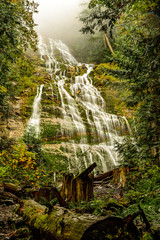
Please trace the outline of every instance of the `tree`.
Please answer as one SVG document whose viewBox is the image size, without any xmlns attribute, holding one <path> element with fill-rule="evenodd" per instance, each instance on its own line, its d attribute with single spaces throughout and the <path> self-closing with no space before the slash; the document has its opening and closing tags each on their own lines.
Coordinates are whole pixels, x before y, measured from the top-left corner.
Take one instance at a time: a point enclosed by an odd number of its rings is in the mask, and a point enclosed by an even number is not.
<svg viewBox="0 0 160 240">
<path fill-rule="evenodd" d="M 113 27 L 115 23 L 120 16 L 120 15 L 124 10 L 126 6 L 127 5 L 133 1 L 125 0 L 126 1 L 118 0 L 114 1 L 108 0 L 91 0 L 88 6 L 90 10 L 85 10 L 81 13 L 80 17 L 80 21 L 82 21 L 84 25 L 84 27 L 82 27 L 80 31 L 83 33 L 88 33 L 95 34 L 96 30 L 104 33 L 104 38 L 112 54 L 114 53 L 113 49 L 111 45 L 110 40 L 113 39 Z"/>
<path fill-rule="evenodd" d="M 2 105 L 5 98 L 9 93 L 8 91 L 10 84 L 9 77 L 8 77 L 10 70 L 11 72 L 12 64 L 20 57 L 22 57 L 24 51 L 30 46 L 35 49 L 37 41 L 37 35 L 34 29 L 35 25 L 33 19 L 33 13 L 37 12 L 37 4 L 34 3 L 34 1 L 24 0 L 1 0 L 0 3 L 0 49 L 1 53 L 0 58 L 0 98 Z"/>
<path fill-rule="evenodd" d="M 108 0 L 91 0 L 88 7 L 89 7 L 90 11 L 87 11 L 85 10 L 80 18 L 80 20 L 84 23 L 84 27 L 80 30 L 84 33 L 88 33 L 89 32 L 92 34 L 94 34 L 96 30 L 102 31 L 105 32 L 109 32 L 111 37 L 112 37 L 112 31 L 114 24 L 116 21 L 120 16 L 121 12 L 123 12 L 125 8 L 126 5 L 132 1 L 122 1 L 118 0 L 114 1 Z"/>
</svg>

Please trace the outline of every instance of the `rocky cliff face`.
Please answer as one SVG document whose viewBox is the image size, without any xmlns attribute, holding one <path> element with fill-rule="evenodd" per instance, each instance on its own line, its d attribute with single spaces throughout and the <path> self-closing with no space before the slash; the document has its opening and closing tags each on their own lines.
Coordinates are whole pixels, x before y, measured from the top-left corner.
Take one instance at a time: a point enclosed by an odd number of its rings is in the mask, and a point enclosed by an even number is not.
<svg viewBox="0 0 160 240">
<path fill-rule="evenodd" d="M 23 99 L 20 97 L 16 97 L 14 101 L 13 102 L 9 101 L 8 100 L 8 105 L 7 116 L 5 116 L 3 111 L 1 112 L 0 129 L 0 137 L 6 135 L 10 138 L 16 138 L 16 139 L 22 136 L 24 131 L 25 122 L 22 119 L 21 112 L 23 105 Z"/>
<path fill-rule="evenodd" d="M 30 60 L 33 66 L 31 67 L 34 69 L 31 77 L 30 84 L 29 83 L 23 86 L 22 87 L 23 81 L 22 79 L 22 83 L 21 85 L 21 80 L 18 82 L 12 82 L 12 92 L 8 94 L 8 95 L 5 100 L 5 104 L 0 105 L 0 137 L 6 136 L 10 138 L 13 138 L 17 140 L 22 137 L 26 128 L 29 119 L 32 112 L 32 104 L 34 99 L 37 86 L 43 82 L 47 82 L 50 78 L 50 76 L 45 70 L 45 65 L 41 59 L 40 60 L 40 55 L 29 50 L 26 54 L 28 60 L 29 59 Z"/>
</svg>

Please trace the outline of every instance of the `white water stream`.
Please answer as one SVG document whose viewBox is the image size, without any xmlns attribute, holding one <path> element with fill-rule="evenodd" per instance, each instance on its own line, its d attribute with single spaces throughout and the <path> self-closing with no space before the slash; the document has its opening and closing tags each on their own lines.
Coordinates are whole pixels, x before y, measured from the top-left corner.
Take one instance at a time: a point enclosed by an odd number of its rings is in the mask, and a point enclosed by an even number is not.
<svg viewBox="0 0 160 240">
<path fill-rule="evenodd" d="M 40 36 L 39 45 L 39 49 L 41 54 L 41 58 L 46 60 L 47 73 L 51 74 L 52 80 L 51 84 L 55 84 L 57 86 L 61 102 L 61 106 L 63 115 L 63 119 L 61 122 L 61 132 L 62 136 L 69 136 L 71 140 L 63 144 L 64 151 L 69 152 L 68 156 L 70 163 L 70 168 L 82 168 L 86 167 L 95 161 L 101 170 L 106 171 L 111 169 L 118 164 L 118 159 L 117 154 L 114 150 L 114 141 L 122 142 L 124 129 L 131 135 L 131 130 L 125 117 L 118 116 L 111 114 L 105 112 L 105 102 L 97 89 L 92 85 L 92 81 L 89 76 L 89 73 L 93 70 L 93 65 L 85 64 L 87 71 L 83 76 L 76 76 L 74 81 L 71 77 L 69 85 L 71 86 L 67 89 L 68 79 L 64 72 L 66 71 L 59 69 L 62 62 L 68 69 L 72 66 L 76 69 L 78 64 L 75 58 L 71 54 L 67 46 L 60 41 L 49 39 L 47 45 Z M 39 133 L 40 109 L 40 102 L 43 85 L 41 85 L 40 89 L 37 90 L 37 95 L 34 101 L 33 108 L 33 112 L 28 126 L 34 126 L 38 136 Z M 53 89 L 51 86 L 52 95 L 53 97 Z M 55 74 L 60 71 L 59 75 Z M 89 134 L 90 138 L 87 138 Z"/>
<path fill-rule="evenodd" d="M 34 100 L 33 107 L 33 111 L 30 119 L 28 124 L 27 131 L 28 132 L 30 132 L 36 136 L 34 137 L 38 137 L 38 136 L 40 132 L 40 124 L 41 108 L 41 102 L 42 90 L 44 85 L 42 84 L 41 86 L 37 88 L 37 94 Z"/>
</svg>

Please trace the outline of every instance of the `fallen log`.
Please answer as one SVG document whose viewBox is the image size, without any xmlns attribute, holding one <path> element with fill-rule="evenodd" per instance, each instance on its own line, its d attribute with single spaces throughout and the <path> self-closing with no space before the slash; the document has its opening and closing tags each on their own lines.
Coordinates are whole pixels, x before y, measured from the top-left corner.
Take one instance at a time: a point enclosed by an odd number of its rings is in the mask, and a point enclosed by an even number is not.
<svg viewBox="0 0 160 240">
<path fill-rule="evenodd" d="M 4 191 L 9 192 L 16 195 L 17 196 L 21 195 L 20 194 L 21 188 L 18 186 L 12 183 L 5 183 L 3 184 L 4 188 Z"/>
<path fill-rule="evenodd" d="M 103 180 L 108 177 L 111 176 L 113 176 L 113 170 L 108 172 L 107 172 L 99 176 L 94 178 L 94 181 L 99 181 Z"/>
<path fill-rule="evenodd" d="M 52 211 L 48 214 L 45 207 L 32 200 L 25 200 L 21 202 L 20 213 L 31 228 L 33 232 L 35 240 L 41 240 L 39 239 L 48 240 L 56 240 L 54 239 L 63 240 L 95 240 L 114 239 L 125 240 L 123 239 L 132 240 L 139 240 L 139 233 L 136 227 L 133 223 L 133 221 L 128 222 L 124 219 L 117 217 L 110 216 L 106 217 L 99 217 L 88 214 L 83 214 L 83 215 L 61 207 L 55 206 Z"/>
<path fill-rule="evenodd" d="M 123 167 L 119 167 L 121 168 L 114 169 L 111 171 L 105 173 L 99 176 L 94 178 L 95 183 L 96 182 L 101 181 L 105 181 L 106 179 L 106 181 L 114 179 L 113 180 L 113 182 L 118 185 L 121 185 L 121 187 L 124 187 L 126 182 L 125 173 L 125 169 Z"/>
</svg>

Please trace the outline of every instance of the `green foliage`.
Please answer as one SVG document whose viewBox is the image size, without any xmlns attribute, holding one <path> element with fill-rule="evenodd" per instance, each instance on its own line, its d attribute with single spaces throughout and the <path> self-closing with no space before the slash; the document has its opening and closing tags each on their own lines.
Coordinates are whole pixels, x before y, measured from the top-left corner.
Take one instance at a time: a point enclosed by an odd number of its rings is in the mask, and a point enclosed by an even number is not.
<svg viewBox="0 0 160 240">
<path fill-rule="evenodd" d="M 0 1 L 0 44 L 1 48 L 0 63 L 0 99 L 2 107 L 8 101 L 7 96 L 9 96 L 12 90 L 13 84 L 10 74 L 11 74 L 11 70 L 15 66 L 18 59 L 22 56 L 24 51 L 29 45 L 35 49 L 36 47 L 36 39 L 37 35 L 34 29 L 33 13 L 35 13 L 38 5 L 33 2 L 35 1 L 23 0 L 25 1 L 16 0 L 18 1 L 13 0 L 9 1 L 5 0 Z M 24 82 L 27 82 L 26 78 Z M 20 75 L 22 75 L 21 73 L 20 71 Z M 23 69 L 23 64 L 22 67 Z"/>
<path fill-rule="evenodd" d="M 81 203 L 70 203 L 70 209 L 71 207 L 74 211 L 82 213 L 90 213 L 97 216 L 106 216 L 111 214 L 114 215 L 118 212 L 120 212 L 119 210 L 123 208 L 126 204 L 123 200 L 121 201 L 117 201 L 117 199 L 113 198 L 114 197 L 109 194 L 112 194 L 112 190 L 111 192 L 106 195 L 107 196 L 99 197 L 95 196 L 92 200 L 88 202 L 84 201 L 81 201 Z"/>
<path fill-rule="evenodd" d="M 35 75 L 34 77 L 34 67 L 32 63 L 25 57 L 21 57 L 23 58 L 19 58 L 16 62 L 12 64 L 12 68 L 11 66 L 8 78 L 9 76 L 10 83 L 8 87 L 9 93 L 12 98 L 13 98 L 16 96 L 22 96 L 24 93 L 28 88 L 35 89 L 37 85 L 36 84 L 36 83 L 38 79 Z"/>
<path fill-rule="evenodd" d="M 160 180 L 160 168 L 153 162 L 151 157 L 145 158 L 142 149 L 138 149 L 136 143 L 133 144 L 133 139 L 126 139 L 123 145 L 117 144 L 119 153 L 123 157 L 121 164 L 126 167 L 128 172 L 126 177 L 127 181 L 127 184 L 125 188 L 124 200 L 128 200 L 130 207 L 122 211 L 122 216 L 125 216 L 127 214 L 131 214 L 135 211 L 134 204 L 140 204 L 142 208 L 145 212 L 148 219 L 150 221 L 154 224 L 158 223 L 160 220 L 159 216 L 160 202 L 159 198 L 160 194 L 160 188 L 159 190 Z"/>
<path fill-rule="evenodd" d="M 82 12 L 80 19 L 83 22 L 84 26 L 81 30 L 84 33 L 89 33 L 94 34 L 97 29 L 100 31 L 106 32 L 109 31 L 112 38 L 112 31 L 114 24 L 119 17 L 121 13 L 124 9 L 127 4 L 131 2 L 132 1 L 126 1 L 128 0 L 122 1 L 118 0 L 114 1 L 108 0 L 97 0 L 92 0 L 94 1 L 90 1 L 89 6 L 90 10 Z"/>
<path fill-rule="evenodd" d="M 60 131 L 60 125 L 46 124 L 45 123 L 42 127 L 41 134 L 41 138 L 43 142 L 52 143 L 53 143 L 53 142 L 57 135 Z"/>
<path fill-rule="evenodd" d="M 0 159 L 0 176 L 1 182 L 15 182 L 24 186 L 34 186 L 35 188 L 44 185 L 53 184 L 54 180 L 53 176 L 55 171 L 57 174 L 57 178 L 61 177 L 60 172 L 66 170 L 68 165 L 67 158 L 59 155 L 60 154 L 54 154 L 46 152 L 41 149 L 40 141 L 32 135 L 26 134 L 24 138 L 25 142 L 21 141 L 17 142 L 11 139 L 5 139 L 7 138 L 1 140 Z M 2 143 L 5 141 L 5 144 Z"/>
<path fill-rule="evenodd" d="M 117 50 L 114 56 L 115 61 L 126 71 L 126 76 L 128 79 L 128 87 L 130 91 L 130 94 L 128 103 L 133 106 L 137 106 L 135 117 L 135 123 L 136 127 L 135 136 L 137 147 L 139 150 L 139 157 L 140 161 L 143 159 L 151 158 L 158 164 L 160 160 L 159 156 L 160 130 L 160 105 L 158 104 L 160 91 L 159 90 L 159 79 L 160 71 L 159 73 L 160 65 L 159 42 L 160 36 L 158 31 L 160 24 L 160 19 L 158 26 L 156 21 L 156 15 L 145 12 L 152 9 L 156 11 L 156 2 L 150 1 L 150 5 L 146 0 L 142 5 L 142 1 L 139 1 L 132 6 L 126 9 L 126 13 L 122 15 L 116 26 L 117 32 L 117 37 L 116 42 L 117 46 Z"/>
<path fill-rule="evenodd" d="M 15 140 L 14 139 L 10 139 L 6 136 L 2 136 L 0 139 L 0 151 L 6 150 L 7 148 L 7 150 L 11 148 L 10 147 L 15 143 Z"/>
<path fill-rule="evenodd" d="M 129 91 L 126 90 L 126 83 L 121 80 L 122 77 L 118 74 L 116 73 L 121 71 L 120 67 L 116 64 L 112 63 L 102 63 L 96 66 L 95 66 L 91 74 L 90 74 L 93 80 L 93 84 L 103 93 L 101 93 L 106 103 L 106 111 L 113 114 L 123 115 L 127 116 L 127 107 L 125 101 L 126 97 L 129 95 Z"/>
<path fill-rule="evenodd" d="M 2 150 L 0 154 L 0 158 L 1 174 L 1 181 L 11 181 L 10 177 L 12 174 L 12 181 L 16 181 L 15 180 L 24 184 L 36 182 L 36 176 L 34 172 L 34 171 L 36 167 L 35 157 L 33 153 L 32 153 L 27 150 L 27 146 L 22 142 L 20 142 L 10 146 L 10 148 L 7 147 Z"/>
<path fill-rule="evenodd" d="M 61 156 L 58 151 L 53 153 L 46 150 L 43 150 L 42 145 L 42 143 L 50 143 L 51 140 L 53 143 L 53 139 L 55 136 L 56 131 L 57 133 L 57 128 L 59 129 L 60 126 L 57 126 L 45 124 L 41 132 L 41 136 L 37 138 L 36 134 L 34 130 L 30 129 L 30 131 L 25 133 L 23 138 L 27 146 L 27 150 L 31 152 L 35 155 L 36 162 L 36 166 L 38 167 L 39 178 L 38 181 L 40 185 L 51 184 L 53 184 L 54 178 L 53 179 L 54 172 L 58 173 L 57 177 L 58 179 L 61 175 L 61 171 L 65 171 L 67 168 L 68 164 L 68 160 L 65 156 Z"/>
<path fill-rule="evenodd" d="M 63 156 L 62 156 L 59 154 L 54 153 L 47 151 L 42 150 L 41 153 L 41 158 L 46 169 L 47 169 L 52 172 L 59 172 L 67 170 L 68 162 L 68 161 L 67 157 Z"/>
<path fill-rule="evenodd" d="M 39 157 L 40 159 L 41 145 L 41 141 L 39 137 L 38 139 L 35 131 L 35 129 L 31 129 L 30 127 L 30 131 L 26 131 L 23 137 L 23 141 L 26 143 L 28 151 L 32 152 L 36 154 L 36 158 L 38 162 Z"/>
</svg>

